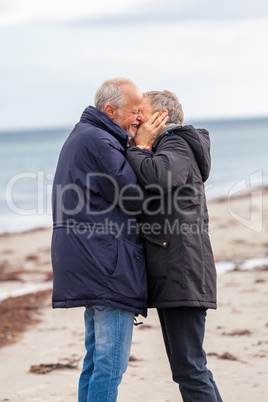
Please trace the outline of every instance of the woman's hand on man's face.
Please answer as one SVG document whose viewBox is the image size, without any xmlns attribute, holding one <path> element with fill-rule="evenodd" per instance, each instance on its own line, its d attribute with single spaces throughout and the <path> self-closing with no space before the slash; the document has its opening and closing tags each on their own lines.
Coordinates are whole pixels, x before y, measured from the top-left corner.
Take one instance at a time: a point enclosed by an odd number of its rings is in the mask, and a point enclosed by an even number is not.
<svg viewBox="0 0 268 402">
<path fill-rule="evenodd" d="M 166 127 L 166 123 L 168 119 L 168 114 L 166 110 L 162 110 L 164 111 L 154 113 L 149 120 L 141 125 L 137 131 L 135 138 L 135 143 L 138 148 L 144 149 L 151 150 L 152 145 L 160 132 Z"/>
</svg>

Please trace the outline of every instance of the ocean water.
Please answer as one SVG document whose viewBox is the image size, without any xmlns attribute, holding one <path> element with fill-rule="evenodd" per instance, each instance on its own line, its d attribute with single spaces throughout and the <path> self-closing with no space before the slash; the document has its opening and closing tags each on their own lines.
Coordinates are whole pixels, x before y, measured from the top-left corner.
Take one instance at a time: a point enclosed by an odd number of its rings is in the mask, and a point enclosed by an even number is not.
<svg viewBox="0 0 268 402">
<path fill-rule="evenodd" d="M 0 233 L 7 232 L 18 232 L 35 228 L 50 226 L 52 222 L 51 213 L 51 190 L 55 171 L 60 150 L 65 140 L 69 136 L 70 128 L 65 129 L 43 130 L 0 133 L 0 159 L 1 163 L 0 178 Z"/>
<path fill-rule="evenodd" d="M 40 227 L 50 226 L 52 222 L 51 213 L 51 188 L 60 150 L 65 140 L 68 136 L 72 127 L 60 129 L 42 130 L 0 133 L 0 159 L 1 163 L 0 176 L 0 233 L 22 231 Z M 184 124 L 192 124 L 196 127 L 205 128 L 210 132 L 211 142 L 212 168 L 210 177 L 206 184 L 206 193 L 208 199 L 230 194 L 245 188 L 268 184 L 268 118 L 261 119 L 210 121 L 188 121 Z"/>
</svg>

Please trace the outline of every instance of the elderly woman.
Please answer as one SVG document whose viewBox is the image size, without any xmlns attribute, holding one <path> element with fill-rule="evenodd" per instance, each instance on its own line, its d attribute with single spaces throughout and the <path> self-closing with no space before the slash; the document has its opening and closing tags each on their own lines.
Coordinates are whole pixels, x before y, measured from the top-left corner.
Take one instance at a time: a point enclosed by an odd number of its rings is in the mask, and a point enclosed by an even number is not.
<svg viewBox="0 0 268 402">
<path fill-rule="evenodd" d="M 203 348 L 206 314 L 208 308 L 216 309 L 216 272 L 208 232 L 208 216 L 204 188 L 204 183 L 208 177 L 210 169 L 210 143 L 208 131 L 201 129 L 196 129 L 192 126 L 183 126 L 183 113 L 182 108 L 175 95 L 168 91 L 153 91 L 145 94 L 143 109 L 143 115 L 147 121 L 156 112 L 164 109 L 168 112 L 169 118 L 166 128 L 161 131 L 156 138 L 149 132 L 137 133 L 135 138 L 136 146 L 128 147 L 127 158 L 140 182 L 151 194 L 151 199 L 146 200 L 141 227 L 145 240 L 149 296 L 149 307 L 157 308 L 166 349 L 174 379 L 179 385 L 183 400 L 189 402 L 209 402 L 222 401 L 211 372 L 206 368 L 206 355 Z"/>
</svg>

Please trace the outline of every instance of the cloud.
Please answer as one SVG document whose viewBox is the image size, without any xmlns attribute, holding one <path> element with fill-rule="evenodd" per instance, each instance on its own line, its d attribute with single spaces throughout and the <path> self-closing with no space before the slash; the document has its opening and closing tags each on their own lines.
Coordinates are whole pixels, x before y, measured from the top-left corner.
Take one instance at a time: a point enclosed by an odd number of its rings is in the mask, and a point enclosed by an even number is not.
<svg viewBox="0 0 268 402">
<path fill-rule="evenodd" d="M 69 1 L 63 0 L 1 0 L 0 9 L 0 27 L 5 27 L 21 25 L 31 22 L 37 23 L 44 22 L 62 22 L 75 20 L 86 17 L 90 19 L 99 18 L 103 15 L 115 17 L 123 14 L 127 14 L 132 5 L 136 7 L 141 7 L 141 5 L 145 0 L 128 0 L 127 2 L 123 0 L 113 0 L 113 3 L 109 0 L 99 0 L 95 2 L 84 0 Z"/>
<path fill-rule="evenodd" d="M 0 27 L 23 24 L 30 22 L 48 22 L 65 23 L 77 26 L 101 26 L 128 25 L 166 22 L 171 21 L 181 22 L 186 21 L 229 20 L 240 19 L 252 19 L 268 17 L 268 0 L 227 0 L 220 2 L 213 0 L 164 0 L 128 0 L 127 2 L 124 0 L 99 0 L 96 2 L 90 2 L 87 0 L 76 0 L 75 2 L 62 0 L 46 0 L 45 2 L 41 0 L 2 0 L 0 7 Z"/>
<path fill-rule="evenodd" d="M 268 4 L 266 0 L 257 0 L 253 2 L 250 0 L 226 0 L 223 2 L 218 2 L 214 0 L 205 0 L 201 1 L 197 0 L 166 0 L 163 8 L 163 1 L 157 0 L 153 8 L 158 15 L 168 16 L 173 17 L 175 12 L 175 16 L 179 17 L 183 20 L 185 19 L 189 20 L 226 19 L 248 19 L 268 16 Z"/>
<path fill-rule="evenodd" d="M 137 7 L 132 6 L 127 12 L 116 15 L 97 15 L 93 17 L 84 16 L 83 18 L 74 19 L 69 23 L 79 26 L 104 26 L 144 24 L 152 23 L 156 24 L 176 21 L 178 23 L 188 21 L 200 21 L 231 20 L 255 19 L 268 17 L 268 4 L 267 0 L 257 0 L 253 2 L 248 0 L 226 0 L 223 2 L 217 2 L 214 0 L 206 0 L 202 1 L 196 0 L 165 0 L 165 3 L 161 0 L 145 0 L 142 4 L 142 9 Z"/>
<path fill-rule="evenodd" d="M 2 0 L 0 3 L 0 12 L 3 13 L 11 12 L 16 8 L 17 2 L 17 0 Z"/>
<path fill-rule="evenodd" d="M 142 90 L 160 89 L 171 89 L 180 96 L 188 114 L 197 117 L 241 116 L 267 114 L 267 79 L 268 57 L 265 51 L 268 43 L 268 29 L 267 18 L 257 19 L 267 16 L 266 2 L 256 0 L 253 5 L 247 1 L 226 0 L 223 5 L 213 0 L 164 0 L 137 0 L 121 1 L 99 0 L 93 3 L 86 0 L 67 1 L 63 0 L 7 0 L 1 0 L 1 15 L 8 16 L 7 20 L 13 27 L 1 28 L 0 43 L 2 54 L 0 65 L 1 84 L 0 101 L 1 127 L 18 127 L 72 124 L 80 114 L 82 108 L 93 101 L 95 92 L 100 83 L 108 78 L 120 75 L 133 78 Z"/>
</svg>

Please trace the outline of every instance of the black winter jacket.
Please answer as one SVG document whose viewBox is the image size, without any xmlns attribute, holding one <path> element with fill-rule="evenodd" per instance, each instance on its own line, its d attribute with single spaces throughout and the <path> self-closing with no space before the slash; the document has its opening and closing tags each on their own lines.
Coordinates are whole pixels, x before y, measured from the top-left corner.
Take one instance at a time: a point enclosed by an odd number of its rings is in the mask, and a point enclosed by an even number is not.
<svg viewBox="0 0 268 402">
<path fill-rule="evenodd" d="M 127 148 L 127 158 L 141 184 L 151 191 L 151 201 L 147 199 L 141 228 L 145 238 L 149 294 L 149 307 L 165 308 L 182 306 L 212 308 L 216 308 L 216 271 L 208 231 L 208 215 L 203 182 L 208 178 L 210 167 L 210 143 L 208 131 L 201 129 L 196 129 L 192 126 L 185 126 L 171 125 L 162 131 L 154 143 L 151 152 L 141 150 L 137 147 Z"/>
</svg>

